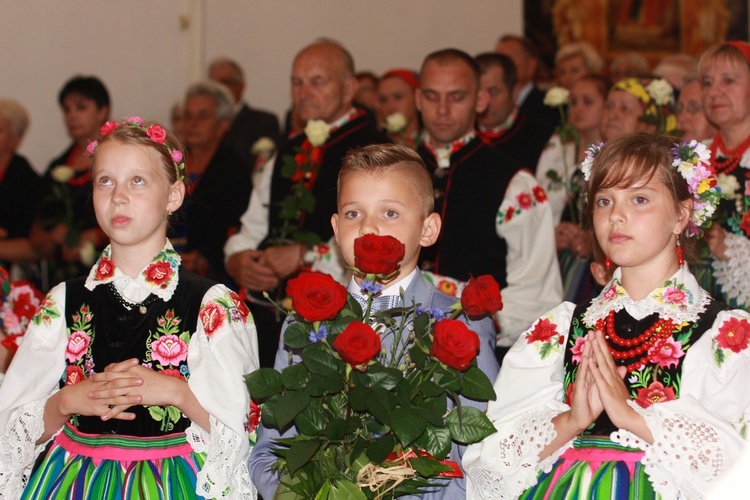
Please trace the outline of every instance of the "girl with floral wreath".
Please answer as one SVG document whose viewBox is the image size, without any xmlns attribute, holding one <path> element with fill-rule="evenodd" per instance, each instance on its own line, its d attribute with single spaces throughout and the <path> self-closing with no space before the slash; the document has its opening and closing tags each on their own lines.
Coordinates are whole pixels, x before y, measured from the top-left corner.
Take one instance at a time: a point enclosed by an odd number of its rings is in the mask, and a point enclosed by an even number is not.
<svg viewBox="0 0 750 500">
<path fill-rule="evenodd" d="M 495 386 L 498 401 L 489 403 L 487 412 L 498 432 L 469 447 L 463 458 L 468 498 L 561 498 L 662 499 L 698 498 L 743 449 L 742 424 L 750 413 L 750 394 L 745 386 L 750 375 L 750 315 L 713 300 L 698 284 L 686 265 L 696 238 L 709 223 L 720 196 L 709 162 L 709 152 L 698 142 L 675 144 L 669 137 L 642 133 L 626 135 L 599 148 L 592 147 L 582 169 L 588 185 L 586 218 L 596 236 L 595 245 L 617 269 L 599 297 L 578 306 L 567 301 L 540 317 L 520 338 L 507 355 Z"/>
<path fill-rule="evenodd" d="M 712 161 L 724 199 L 718 207 L 717 223 L 707 231 L 704 239 L 710 249 L 713 280 L 706 280 L 706 287 L 714 286 L 710 291 L 731 305 L 750 311 L 750 250 L 750 183 L 748 179 L 750 175 L 750 44 L 738 41 L 731 41 L 710 47 L 700 58 L 699 69 L 702 85 L 703 107 L 707 118 L 720 129 L 709 145 Z"/>
<path fill-rule="evenodd" d="M 229 289 L 185 270 L 166 236 L 169 216 L 181 206 L 185 192 L 184 150 L 175 137 L 156 123 L 146 123 L 138 117 L 128 117 L 122 122 L 107 121 L 101 128 L 102 141 L 89 143 L 88 152 L 92 155 L 93 203 L 98 223 L 111 241 L 87 276 L 66 281 L 52 288 L 34 317 L 0 388 L 0 490 L 2 498 L 93 498 L 247 498 L 255 495 L 246 464 L 251 448 L 248 438 L 250 399 L 241 376 L 258 368 L 256 330 L 245 304 Z M 34 471 L 34 460 L 47 447 Z"/>
</svg>

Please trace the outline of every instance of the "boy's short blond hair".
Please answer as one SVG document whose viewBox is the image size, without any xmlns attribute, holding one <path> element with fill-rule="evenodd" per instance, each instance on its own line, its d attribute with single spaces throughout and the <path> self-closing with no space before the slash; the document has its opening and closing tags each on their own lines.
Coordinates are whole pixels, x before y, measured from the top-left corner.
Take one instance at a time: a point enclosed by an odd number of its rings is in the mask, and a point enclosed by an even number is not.
<svg viewBox="0 0 750 500">
<path fill-rule="evenodd" d="M 409 147 L 393 144 L 379 144 L 362 147 L 348 152 L 343 159 L 343 163 L 339 174 L 337 187 L 339 194 L 346 177 L 354 173 L 365 173 L 373 175 L 379 175 L 389 171 L 403 175 L 404 181 L 410 183 L 416 196 L 421 197 L 422 207 L 422 217 L 424 218 L 434 211 L 434 198 L 432 180 L 427 168 L 419 155 Z"/>
</svg>

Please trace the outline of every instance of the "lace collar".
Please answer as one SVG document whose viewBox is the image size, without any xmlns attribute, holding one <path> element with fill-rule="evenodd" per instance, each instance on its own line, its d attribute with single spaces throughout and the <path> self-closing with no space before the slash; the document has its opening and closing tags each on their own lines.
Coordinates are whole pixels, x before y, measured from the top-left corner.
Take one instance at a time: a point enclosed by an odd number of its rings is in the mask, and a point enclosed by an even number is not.
<svg viewBox="0 0 750 500">
<path fill-rule="evenodd" d="M 611 310 L 618 311 L 625 308 L 630 315 L 637 319 L 641 319 L 656 312 L 661 318 L 668 318 L 679 323 L 697 321 L 699 315 L 705 311 L 710 299 L 709 294 L 701 288 L 694 277 L 685 265 L 660 286 L 655 289 L 644 299 L 636 301 L 629 297 L 621 282 L 621 268 L 616 270 L 612 279 L 605 287 L 599 296 L 595 298 L 584 315 L 583 322 L 590 327 L 594 326 L 596 321 L 607 316 Z"/>
<path fill-rule="evenodd" d="M 135 279 L 128 276 L 121 271 L 110 258 L 111 252 L 111 245 L 106 247 L 86 278 L 85 287 L 92 291 L 96 286 L 113 282 L 122 295 L 128 300 L 134 302 L 140 302 L 153 293 L 166 302 L 171 298 L 178 284 L 181 259 L 179 255 L 173 248 L 171 244 L 167 239 L 165 246 L 139 274 Z"/>
</svg>

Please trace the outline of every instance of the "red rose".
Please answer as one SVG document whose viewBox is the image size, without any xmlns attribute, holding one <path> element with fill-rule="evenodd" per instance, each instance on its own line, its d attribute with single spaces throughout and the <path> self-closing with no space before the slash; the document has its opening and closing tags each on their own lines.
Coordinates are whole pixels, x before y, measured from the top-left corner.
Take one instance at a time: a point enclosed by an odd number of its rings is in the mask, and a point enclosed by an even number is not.
<svg viewBox="0 0 750 500">
<path fill-rule="evenodd" d="M 166 140 L 166 132 L 161 126 L 157 124 L 153 124 L 145 131 L 151 140 L 159 144 L 164 144 Z"/>
<path fill-rule="evenodd" d="M 549 319 L 544 318 L 539 320 L 534 327 L 533 331 L 528 334 L 526 338 L 528 344 L 531 344 L 535 342 L 548 342 L 553 336 L 557 334 L 556 325 L 550 322 Z"/>
<path fill-rule="evenodd" d="M 166 288 L 168 282 L 174 272 L 169 263 L 162 261 L 156 262 L 149 265 L 143 272 L 147 282 L 161 287 Z"/>
<path fill-rule="evenodd" d="M 647 387 L 639 389 L 637 394 L 636 403 L 642 407 L 647 408 L 653 404 L 672 400 L 676 400 L 674 389 L 671 387 L 665 387 L 661 382 L 654 382 Z"/>
<path fill-rule="evenodd" d="M 261 408 L 255 401 L 251 400 L 250 409 L 248 417 L 248 421 L 246 430 L 249 433 L 253 432 L 260 422 L 261 418 Z"/>
<path fill-rule="evenodd" d="M 335 281 L 330 275 L 317 272 L 304 272 L 288 282 L 286 292 L 291 297 L 294 310 L 307 321 L 314 322 L 334 319 L 347 303 L 347 292 L 345 287 Z"/>
<path fill-rule="evenodd" d="M 85 377 L 82 368 L 78 366 L 72 365 L 68 365 L 66 372 L 66 380 L 65 385 L 72 385 L 76 383 L 81 382 Z"/>
<path fill-rule="evenodd" d="M 115 121 L 108 121 L 102 125 L 100 129 L 100 133 L 102 137 L 106 137 L 112 132 L 116 129 L 118 128 L 119 124 Z"/>
<path fill-rule="evenodd" d="M 431 356 L 435 358 L 442 363 L 457 370 L 462 371 L 470 367 L 472 361 L 478 353 L 480 348 L 480 343 L 478 335 L 459 320 L 445 319 L 437 323 L 435 327 L 433 343 L 431 349 Z"/>
<path fill-rule="evenodd" d="M 537 202 L 542 203 L 546 201 L 547 201 L 547 197 L 546 193 L 542 187 L 540 186 L 536 186 L 532 188 L 532 191 Z"/>
<path fill-rule="evenodd" d="M 102 280 L 107 278 L 113 275 L 115 265 L 113 261 L 106 257 L 102 257 L 97 268 L 95 275 L 95 280 Z"/>
<path fill-rule="evenodd" d="M 733 317 L 723 323 L 719 329 L 719 333 L 716 338 L 719 347 L 730 350 L 737 353 L 747 348 L 750 337 L 750 323 L 744 319 L 738 319 Z"/>
<path fill-rule="evenodd" d="M 363 274 L 371 274 L 378 275 L 382 277 L 389 276 L 399 269 L 399 263 L 404 258 L 405 252 L 405 245 L 395 238 L 391 236 L 381 236 L 373 234 L 366 234 L 354 240 L 355 267 Z"/>
<path fill-rule="evenodd" d="M 740 229 L 742 229 L 746 234 L 746 235 L 750 236 L 750 210 L 743 215 L 740 225 Z"/>
<path fill-rule="evenodd" d="M 199 316 L 207 336 L 211 337 L 214 333 L 224 322 L 226 318 L 226 314 L 223 308 L 214 302 L 208 302 L 200 311 Z"/>
<path fill-rule="evenodd" d="M 491 275 L 484 275 L 477 278 L 472 278 L 462 292 L 461 303 L 463 309 L 468 316 L 477 317 L 494 313 L 502 309 L 503 304 L 499 285 Z"/>
<path fill-rule="evenodd" d="M 532 205 L 532 200 L 531 196 L 527 193 L 524 192 L 517 195 L 517 200 L 519 204 L 522 209 L 529 209 Z"/>
<path fill-rule="evenodd" d="M 367 363 L 381 351 L 381 341 L 380 337 L 373 329 L 370 325 L 358 321 L 354 321 L 349 324 L 340 335 L 337 336 L 332 345 L 332 346 L 339 354 L 343 360 L 353 367 L 358 369 Z"/>
</svg>

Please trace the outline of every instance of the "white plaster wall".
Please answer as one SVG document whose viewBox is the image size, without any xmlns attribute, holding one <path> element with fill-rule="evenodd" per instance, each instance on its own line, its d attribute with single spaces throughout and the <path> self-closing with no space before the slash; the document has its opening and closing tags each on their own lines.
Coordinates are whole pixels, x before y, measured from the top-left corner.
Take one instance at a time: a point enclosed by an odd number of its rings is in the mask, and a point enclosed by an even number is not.
<svg viewBox="0 0 750 500">
<path fill-rule="evenodd" d="M 236 58 L 245 68 L 248 81 L 246 96 L 252 104 L 282 115 L 289 104 L 289 72 L 294 53 L 318 36 L 336 38 L 351 50 L 358 68 L 379 72 L 398 66 L 418 68 L 423 57 L 431 51 L 453 45 L 472 54 L 491 49 L 501 32 L 522 32 L 522 0 L 126 0 L 118 1 L 82 0 L 0 0 L 0 96 L 16 98 L 29 109 L 32 122 L 20 150 L 40 171 L 69 144 L 57 103 L 57 94 L 64 81 L 76 74 L 96 75 L 104 81 L 111 93 L 113 117 L 139 113 L 143 117 L 165 121 L 172 103 L 192 80 L 202 75 L 205 62 L 218 54 Z M 182 29 L 180 19 L 184 14 L 190 25 Z"/>
</svg>

